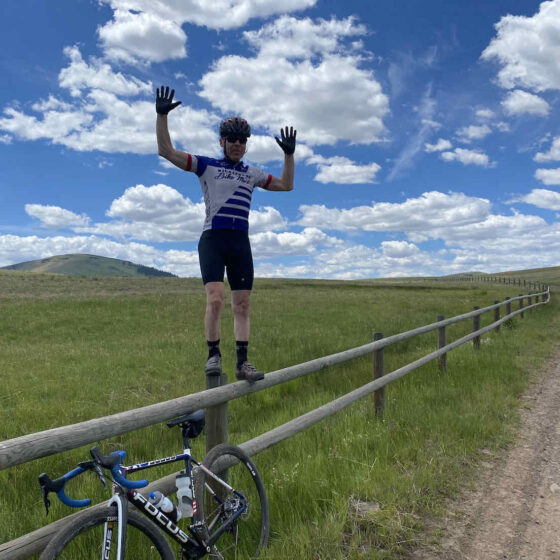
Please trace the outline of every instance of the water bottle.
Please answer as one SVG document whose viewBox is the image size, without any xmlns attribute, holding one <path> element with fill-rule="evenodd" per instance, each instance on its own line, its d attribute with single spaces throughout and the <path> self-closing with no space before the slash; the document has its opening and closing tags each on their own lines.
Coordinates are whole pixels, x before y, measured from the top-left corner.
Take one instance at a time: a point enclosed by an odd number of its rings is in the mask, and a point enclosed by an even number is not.
<svg viewBox="0 0 560 560">
<path fill-rule="evenodd" d="M 177 523 L 177 522 L 181 517 L 181 511 L 178 510 L 173 502 L 168 498 L 161 493 L 162 492 L 156 491 L 158 492 L 149 492 L 149 500 L 151 504 L 164 513 L 173 523 Z"/>
<path fill-rule="evenodd" d="M 178 507 L 182 517 L 193 517 L 192 495 L 191 480 L 187 474 L 183 473 L 177 475 L 176 480 Z"/>
</svg>

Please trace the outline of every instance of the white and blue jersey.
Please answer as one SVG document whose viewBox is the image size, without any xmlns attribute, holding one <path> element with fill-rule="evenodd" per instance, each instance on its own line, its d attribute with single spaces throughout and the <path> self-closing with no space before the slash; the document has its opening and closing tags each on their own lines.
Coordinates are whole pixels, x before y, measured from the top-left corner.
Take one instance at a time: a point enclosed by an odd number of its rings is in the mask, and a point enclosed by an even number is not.
<svg viewBox="0 0 560 560">
<path fill-rule="evenodd" d="M 252 194 L 255 187 L 265 188 L 270 184 L 272 176 L 257 168 L 249 165 L 244 165 L 243 162 L 233 163 L 225 159 L 220 160 L 202 156 L 188 154 L 188 162 L 186 170 L 197 174 L 202 188 L 206 209 L 206 214 L 203 231 L 214 229 L 227 229 L 243 231 L 249 231 L 249 214 Z"/>
</svg>

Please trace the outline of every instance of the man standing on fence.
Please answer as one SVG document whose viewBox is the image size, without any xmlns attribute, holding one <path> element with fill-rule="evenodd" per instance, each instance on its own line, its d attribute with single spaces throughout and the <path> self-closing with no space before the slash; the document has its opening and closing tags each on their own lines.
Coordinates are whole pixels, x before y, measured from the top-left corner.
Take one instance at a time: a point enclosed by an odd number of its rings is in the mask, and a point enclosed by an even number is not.
<svg viewBox="0 0 560 560">
<path fill-rule="evenodd" d="M 242 159 L 246 152 L 247 139 L 251 136 L 251 128 L 245 120 L 239 117 L 226 118 L 220 125 L 220 145 L 223 149 L 224 157 L 220 160 L 179 151 L 174 148 L 168 131 L 167 114 L 182 102 L 173 100 L 174 90 L 162 87 L 156 92 L 156 107 L 157 117 L 156 130 L 159 154 L 181 169 L 197 174 L 202 188 L 206 209 L 206 217 L 198 247 L 201 271 L 206 294 L 205 330 L 209 351 L 205 371 L 207 375 L 220 375 L 222 370 L 220 349 L 221 315 L 225 298 L 224 271 L 226 271 L 231 290 L 237 355 L 236 378 L 253 382 L 261 379 L 265 376 L 247 360 L 249 334 L 249 302 L 254 276 L 252 254 L 248 235 L 250 202 L 254 188 L 258 187 L 271 191 L 289 191 L 293 190 L 294 170 L 294 154 L 296 143 L 296 131 L 291 127 L 281 131 L 281 138 L 276 137 L 276 141 L 285 154 L 283 171 L 280 178 L 270 175 L 259 169 L 243 163 Z"/>
</svg>

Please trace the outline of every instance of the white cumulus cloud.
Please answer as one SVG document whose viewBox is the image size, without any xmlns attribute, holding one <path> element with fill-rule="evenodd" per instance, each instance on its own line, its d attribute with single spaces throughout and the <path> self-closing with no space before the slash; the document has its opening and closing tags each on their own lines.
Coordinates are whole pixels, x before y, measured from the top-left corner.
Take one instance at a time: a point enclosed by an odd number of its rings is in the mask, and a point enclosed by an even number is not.
<svg viewBox="0 0 560 560">
<path fill-rule="evenodd" d="M 123 11 L 142 12 L 159 15 L 161 18 L 171 20 L 180 25 L 187 22 L 213 29 L 230 29 L 242 26 L 253 18 L 265 18 L 277 14 L 287 13 L 304 9 L 315 5 L 317 0 L 284 0 L 280 3 L 276 0 L 215 0 L 211 1 L 203 0 L 101 0 L 108 4 L 116 11 Z"/>
<path fill-rule="evenodd" d="M 377 163 L 373 163 L 361 165 L 357 164 L 348 158 L 339 156 L 327 158 L 318 155 L 308 158 L 307 163 L 316 164 L 319 171 L 313 180 L 323 183 L 350 184 L 371 183 L 375 182 L 376 175 L 381 168 Z"/>
<path fill-rule="evenodd" d="M 258 51 L 255 57 L 228 55 L 217 60 L 212 68 L 201 80 L 201 95 L 223 112 L 240 112 L 252 123 L 270 128 L 274 131 L 288 123 L 298 129 L 298 137 L 310 145 L 333 144 L 339 140 L 347 140 L 354 143 L 365 144 L 381 141 L 386 133 L 383 119 L 389 112 L 388 98 L 370 70 L 361 67 L 362 58 L 359 54 L 345 53 L 343 40 L 353 33 L 362 33 L 363 29 L 350 18 L 342 22 L 335 20 L 303 21 L 309 34 L 307 41 L 292 58 L 275 50 L 270 52 L 269 41 L 273 41 L 279 32 L 300 34 L 303 20 L 285 16 L 262 28 L 258 34 L 246 35 Z"/>
<path fill-rule="evenodd" d="M 462 128 L 457 131 L 457 135 L 460 141 L 464 142 L 469 143 L 475 140 L 479 140 L 485 137 L 493 131 L 488 125 L 485 124 L 481 125 L 472 125 Z"/>
<path fill-rule="evenodd" d="M 462 148 L 457 148 L 454 150 L 441 153 L 440 158 L 447 162 L 458 161 L 464 165 L 475 165 L 485 167 L 487 167 L 491 165 L 488 155 L 480 151 L 464 149 Z"/>
<path fill-rule="evenodd" d="M 282 256 L 307 255 L 316 252 L 318 246 L 332 246 L 341 245 L 343 242 L 336 238 L 329 236 L 316 227 L 304 228 L 301 233 L 291 232 L 282 232 L 278 233 L 269 231 L 265 231 L 251 234 L 251 244 L 253 253 L 256 259 L 267 258 Z"/>
<path fill-rule="evenodd" d="M 34 204 L 26 204 L 25 209 L 26 213 L 31 216 L 40 220 L 42 226 L 51 229 L 59 229 L 80 226 L 87 226 L 90 220 L 88 216 L 84 214 L 79 215 L 75 213 L 57 206 Z"/>
<path fill-rule="evenodd" d="M 185 45 L 187 38 L 180 25 L 173 20 L 160 17 L 157 13 L 133 12 L 126 10 L 117 9 L 114 14 L 114 19 L 97 30 L 107 58 L 133 63 L 138 61 L 159 62 L 169 59 L 184 58 L 187 54 Z"/>
<path fill-rule="evenodd" d="M 548 152 L 540 152 L 535 155 L 534 160 L 538 162 L 560 161 L 560 136 L 553 138 L 551 146 Z"/>
<path fill-rule="evenodd" d="M 558 211 L 560 208 L 560 193 L 544 189 L 533 189 L 530 193 L 518 199 L 519 201 L 536 206 L 536 207 Z"/>
<path fill-rule="evenodd" d="M 64 53 L 70 60 L 70 64 L 59 72 L 59 85 L 64 88 L 68 88 L 73 96 L 79 96 L 84 89 L 97 89 L 123 96 L 132 96 L 151 93 L 153 89 L 151 82 L 144 82 L 132 76 L 125 76 L 119 72 L 114 72 L 110 65 L 95 58 L 91 58 L 89 62 L 84 61 L 78 46 L 64 48 Z"/>
<path fill-rule="evenodd" d="M 386 256 L 395 259 L 409 258 L 418 254 L 420 250 L 415 244 L 409 242 L 403 241 L 385 241 L 381 243 L 382 252 Z"/>
<path fill-rule="evenodd" d="M 485 121 L 493 119 L 495 116 L 495 112 L 490 109 L 486 108 L 482 108 L 477 110 L 475 114 L 476 118 L 480 121 Z"/>
<path fill-rule="evenodd" d="M 435 144 L 425 143 L 425 151 L 429 153 L 434 152 L 439 152 L 448 150 L 452 148 L 452 145 L 450 141 L 442 138 L 439 138 Z"/>
<path fill-rule="evenodd" d="M 535 174 L 535 178 L 540 181 L 546 185 L 560 185 L 560 168 L 552 169 L 541 169 L 536 170 Z"/>
<path fill-rule="evenodd" d="M 346 231 L 358 230 L 369 231 L 383 231 L 424 232 L 441 226 L 471 224 L 485 219 L 490 210 L 490 202 L 485 199 L 467 196 L 462 193 L 442 193 L 437 191 L 425 192 L 419 198 L 411 198 L 401 203 L 392 203 L 384 202 L 374 203 L 370 206 L 359 206 L 348 209 L 328 208 L 323 205 L 300 205 L 301 216 L 297 224 L 305 226 L 320 224 L 323 229 Z"/>
<path fill-rule="evenodd" d="M 515 90 L 508 93 L 502 103 L 505 113 L 509 115 L 513 115 L 528 114 L 538 116 L 547 116 L 550 110 L 549 104 L 543 99 L 536 95 L 520 90 Z"/>
<path fill-rule="evenodd" d="M 501 87 L 508 89 L 523 87 L 537 92 L 560 89 L 560 38 L 560 0 L 541 2 L 538 12 L 531 17 L 509 15 L 503 16 L 496 25 L 496 35 L 481 55 L 484 60 L 497 60 L 502 67 L 498 74 L 498 81 Z"/>
</svg>

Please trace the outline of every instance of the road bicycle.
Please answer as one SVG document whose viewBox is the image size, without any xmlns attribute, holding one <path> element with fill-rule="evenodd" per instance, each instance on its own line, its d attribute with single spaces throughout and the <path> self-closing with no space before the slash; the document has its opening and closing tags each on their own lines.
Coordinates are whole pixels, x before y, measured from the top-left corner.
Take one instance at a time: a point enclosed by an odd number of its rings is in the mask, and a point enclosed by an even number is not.
<svg viewBox="0 0 560 560">
<path fill-rule="evenodd" d="M 63 503 L 72 507 L 84 507 L 90 505 L 91 499 L 75 500 L 66 495 L 65 486 L 68 481 L 88 471 L 94 471 L 106 488 L 106 477 L 112 481 L 113 492 L 108 504 L 101 504 L 85 512 L 60 530 L 50 541 L 40 556 L 40 560 L 69 559 L 133 560 L 176 559 L 194 560 L 206 556 L 225 560 L 257 557 L 268 541 L 269 527 L 268 504 L 262 480 L 253 462 L 239 447 L 223 443 L 211 449 L 201 464 L 191 455 L 189 439 L 193 439 L 201 433 L 205 423 L 204 411 L 200 410 L 170 421 L 167 426 L 181 428 L 184 449 L 182 454 L 127 466 L 121 465 L 127 453 L 122 450 L 104 456 L 96 446 L 90 450 L 92 460 L 79 463 L 77 467 L 54 481 L 44 472 L 39 477 L 47 514 L 50 506 L 49 493 L 54 492 Z M 142 470 L 180 461 L 185 461 L 185 470 L 180 472 L 190 477 L 193 517 L 174 521 L 174 513 L 165 513 L 137 490 L 148 485 L 148 480 L 128 480 L 127 476 Z"/>
</svg>

